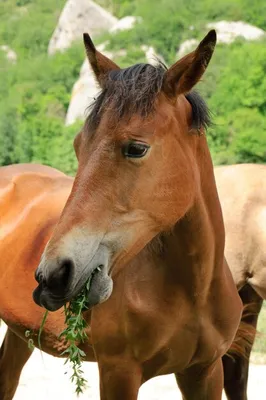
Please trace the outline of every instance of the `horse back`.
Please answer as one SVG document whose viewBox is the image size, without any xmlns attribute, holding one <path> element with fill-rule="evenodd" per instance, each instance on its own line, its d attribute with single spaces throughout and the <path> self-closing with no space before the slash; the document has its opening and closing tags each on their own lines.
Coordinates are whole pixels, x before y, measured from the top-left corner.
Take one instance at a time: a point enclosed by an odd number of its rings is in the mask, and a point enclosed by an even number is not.
<svg viewBox="0 0 266 400">
<path fill-rule="evenodd" d="M 250 164 L 240 164 L 231 166 L 215 167 L 215 174 L 218 191 L 222 207 L 226 233 L 226 237 L 225 254 L 238 289 L 249 283 L 261 297 L 266 298 L 266 190 L 266 165 Z"/>
<path fill-rule="evenodd" d="M 53 231 L 68 197 L 72 186 L 72 179 L 52 168 L 45 166 L 30 164 L 20 164 L 0 168 L 0 317 L 10 325 L 35 326 L 42 317 L 43 310 L 34 304 L 31 294 L 36 285 L 34 277 L 34 272 L 39 262 L 41 254 Z"/>
</svg>

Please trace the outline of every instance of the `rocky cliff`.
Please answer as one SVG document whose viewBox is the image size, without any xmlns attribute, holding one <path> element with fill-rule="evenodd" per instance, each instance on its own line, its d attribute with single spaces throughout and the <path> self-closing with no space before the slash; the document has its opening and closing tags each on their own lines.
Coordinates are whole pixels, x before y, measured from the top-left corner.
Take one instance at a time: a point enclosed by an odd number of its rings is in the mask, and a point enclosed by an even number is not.
<svg viewBox="0 0 266 400">
<path fill-rule="evenodd" d="M 107 32 L 111 35 L 115 34 L 119 31 L 124 30 L 133 29 L 135 24 L 142 21 L 140 17 L 130 16 L 125 17 L 119 20 L 113 15 L 92 1 L 86 0 L 68 0 L 62 12 L 55 30 L 49 44 L 48 53 L 52 54 L 58 51 L 62 51 L 67 48 L 76 40 L 81 41 L 83 32 L 89 32 L 93 38 L 102 32 Z M 85 115 L 85 111 L 97 94 L 99 89 L 86 59 L 81 68 L 79 77 L 73 87 L 71 98 L 65 121 L 66 125 L 70 125 L 77 120 L 83 120 Z M 213 29 L 217 30 L 218 43 L 230 44 L 239 37 L 248 40 L 256 40 L 261 38 L 266 33 L 261 29 L 241 21 L 220 21 L 206 24 L 206 30 Z M 198 45 L 198 39 L 190 39 L 180 44 L 176 57 L 178 59 Z M 114 52 L 106 51 L 106 42 L 97 47 L 112 60 L 121 55 L 126 55 L 126 49 Z M 145 45 L 140 48 L 146 55 L 147 62 L 152 63 L 157 56 L 154 48 Z M 189 29 L 194 30 L 193 25 Z"/>
<path fill-rule="evenodd" d="M 117 22 L 117 18 L 92 1 L 88 0 L 68 0 L 60 16 L 58 23 L 50 41 L 48 49 L 48 54 L 53 54 L 57 51 L 62 51 L 67 48 L 76 40 L 80 40 L 82 36 L 83 32 L 90 32 L 91 35 L 96 35 L 112 28 Z"/>
</svg>

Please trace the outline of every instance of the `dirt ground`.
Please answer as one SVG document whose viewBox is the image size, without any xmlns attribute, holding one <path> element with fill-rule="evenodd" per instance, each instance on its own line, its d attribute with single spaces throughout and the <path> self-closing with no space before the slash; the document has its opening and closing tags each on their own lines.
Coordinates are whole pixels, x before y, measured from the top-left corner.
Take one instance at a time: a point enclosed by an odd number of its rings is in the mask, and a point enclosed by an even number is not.
<svg viewBox="0 0 266 400">
<path fill-rule="evenodd" d="M 64 361 L 45 354 L 41 354 L 39 350 L 35 350 L 25 367 L 22 373 L 19 386 L 15 396 L 13 400 L 37 400 L 56 400 L 60 399 L 67 400 L 73 400 L 78 399 L 74 393 L 74 388 L 69 379 L 71 371 L 69 367 L 64 365 Z M 139 400 L 182 400 L 181 395 L 177 388 L 173 374 L 152 379 L 140 388 Z M 266 399 L 266 365 L 251 365 L 250 370 L 250 377 L 248 390 L 249 400 L 261 400 Z M 84 372 L 89 384 L 88 388 L 84 394 L 79 396 L 79 400 L 99 400 L 98 381 L 99 383 L 97 363 L 84 363 Z M 2 339 L 5 327 L 2 325 L 0 334 L 0 338 Z"/>
</svg>

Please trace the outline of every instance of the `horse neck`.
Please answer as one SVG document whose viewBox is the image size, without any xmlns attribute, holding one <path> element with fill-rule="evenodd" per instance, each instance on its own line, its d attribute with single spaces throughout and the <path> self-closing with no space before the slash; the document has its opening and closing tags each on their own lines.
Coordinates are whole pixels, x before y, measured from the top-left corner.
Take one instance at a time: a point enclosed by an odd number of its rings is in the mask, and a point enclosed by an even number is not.
<svg viewBox="0 0 266 400">
<path fill-rule="evenodd" d="M 220 276 L 223 271 L 224 259 L 224 244 L 225 238 L 223 220 L 215 182 L 213 167 L 206 139 L 205 137 L 199 137 L 195 156 L 198 167 L 199 184 L 193 205 L 184 217 L 176 223 L 171 233 L 166 235 L 163 240 L 164 244 L 164 259 L 168 268 L 170 279 L 173 280 L 175 276 L 177 281 L 187 288 L 191 295 L 202 294 L 201 298 L 203 299 L 207 297 L 212 280 L 216 277 Z"/>
</svg>

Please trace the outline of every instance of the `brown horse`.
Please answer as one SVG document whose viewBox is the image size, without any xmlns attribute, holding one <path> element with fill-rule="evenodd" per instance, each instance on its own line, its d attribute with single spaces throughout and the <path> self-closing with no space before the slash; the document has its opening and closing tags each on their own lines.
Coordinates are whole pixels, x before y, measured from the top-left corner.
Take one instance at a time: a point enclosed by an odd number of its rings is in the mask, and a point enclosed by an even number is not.
<svg viewBox="0 0 266 400">
<path fill-rule="evenodd" d="M 21 370 L 31 353 L 25 341 L 25 329 L 38 329 L 44 312 L 31 301 L 31 291 L 34 286 L 32 273 L 47 242 L 50 238 L 36 275 L 39 285 L 34 295 L 35 301 L 51 310 L 57 310 L 77 293 L 92 275 L 91 288 L 88 300 L 93 309 L 85 314 L 89 324 L 89 341 L 83 345 L 88 360 L 97 360 L 99 366 L 101 399 L 136 399 L 140 385 L 153 376 L 174 372 L 184 399 L 221 399 L 223 376 L 221 359 L 232 343 L 240 321 L 242 305 L 224 257 L 224 229 L 211 160 L 204 132 L 209 120 L 206 107 L 200 96 L 189 92 L 203 74 L 211 57 L 217 37 L 212 30 L 194 51 L 167 70 L 161 66 L 139 65 L 122 71 L 112 62 L 96 51 L 89 37 L 85 36 L 86 49 L 93 69 L 103 89 L 82 131 L 75 140 L 75 148 L 79 162 L 79 169 L 69 198 L 72 180 L 51 168 L 36 166 L 15 166 L 2 168 L 0 185 L 1 229 L 0 253 L 2 266 L 0 300 L 0 314 L 9 326 L 1 351 L 0 366 L 0 399 L 11 400 L 16 389 Z M 48 353 L 58 355 L 67 345 L 56 338 L 63 327 L 63 315 L 58 311 L 49 315 L 42 339 L 42 348 Z M 53 228 L 67 199 L 67 203 L 55 230 Z"/>
<path fill-rule="evenodd" d="M 204 130 L 209 121 L 207 109 L 201 98 L 190 91 L 202 76 L 211 58 L 216 42 L 216 34 L 212 30 L 193 52 L 176 63 L 168 70 L 160 64 L 156 67 L 142 63 L 123 70 L 96 50 L 89 36 L 85 33 L 84 40 L 89 61 L 102 90 L 95 103 L 82 131 L 75 140 L 75 149 L 79 164 L 72 190 L 55 230 L 46 247 L 36 273 L 36 279 L 39 284 L 34 293 L 35 302 L 53 312 L 77 295 L 89 279 L 88 303 L 91 308 L 91 341 L 99 367 L 101 400 L 137 399 L 140 384 L 157 375 L 175 373 L 184 399 L 221 399 L 223 384 L 222 357 L 231 345 L 240 322 L 242 305 L 224 256 L 224 227 L 211 161 Z"/>
<path fill-rule="evenodd" d="M 265 248 L 266 238 L 266 166 L 262 165 L 243 164 L 239 165 L 215 168 L 216 181 L 223 211 L 226 231 L 226 239 L 225 254 L 244 305 L 253 304 L 252 313 L 242 318 L 247 324 L 256 328 L 258 316 L 264 299 L 266 299 L 266 252 Z M 246 400 L 249 360 L 251 346 L 244 343 L 240 343 L 245 357 L 234 354 L 234 358 L 224 357 L 225 382 L 224 387 L 229 400 Z M 255 329 L 251 338 L 252 343 L 255 337 Z"/>
</svg>

